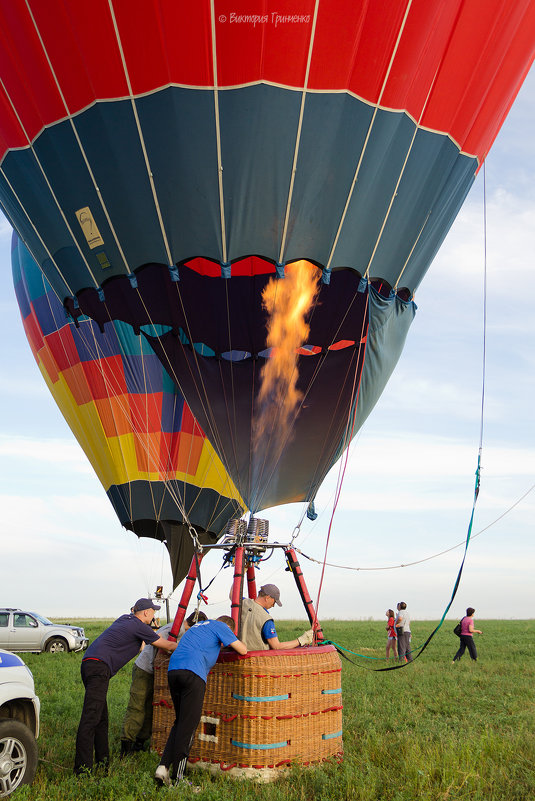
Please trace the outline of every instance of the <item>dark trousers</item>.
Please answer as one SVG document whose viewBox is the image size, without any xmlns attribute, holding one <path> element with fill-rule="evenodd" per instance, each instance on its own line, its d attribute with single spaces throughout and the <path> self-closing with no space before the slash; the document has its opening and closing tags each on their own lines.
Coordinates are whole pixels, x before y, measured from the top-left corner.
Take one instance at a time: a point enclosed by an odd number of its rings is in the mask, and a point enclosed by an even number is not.
<svg viewBox="0 0 535 801">
<path fill-rule="evenodd" d="M 93 766 L 93 751 L 96 763 L 107 763 L 109 759 L 107 694 L 110 677 L 110 668 L 103 662 L 99 660 L 84 660 L 81 664 L 81 675 L 85 688 L 85 694 L 82 712 L 76 739 L 76 747 L 74 771 L 78 773 Z"/>
<path fill-rule="evenodd" d="M 199 676 L 188 670 L 181 669 L 168 671 L 168 681 L 176 717 L 168 738 L 160 763 L 168 768 L 172 765 L 173 769 L 170 777 L 180 779 L 184 774 L 187 760 L 195 732 L 201 717 L 206 684 Z"/>
<path fill-rule="evenodd" d="M 474 640 L 473 636 L 465 635 L 460 635 L 460 646 L 455 656 L 453 662 L 458 660 L 462 657 L 467 647 L 470 656 L 473 661 L 477 661 L 477 651 Z"/>
</svg>

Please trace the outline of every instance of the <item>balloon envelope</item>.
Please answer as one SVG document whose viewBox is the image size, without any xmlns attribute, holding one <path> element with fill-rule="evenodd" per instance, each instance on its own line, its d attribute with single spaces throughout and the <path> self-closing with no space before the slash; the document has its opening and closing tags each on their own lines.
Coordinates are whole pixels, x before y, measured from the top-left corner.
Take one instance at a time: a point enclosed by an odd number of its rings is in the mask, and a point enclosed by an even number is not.
<svg viewBox="0 0 535 801">
<path fill-rule="evenodd" d="M 148 342 L 189 403 L 250 510 L 314 497 L 323 477 L 371 410 L 397 361 L 416 308 L 411 299 L 455 217 L 534 57 L 535 5 L 529 0 L 418 0 L 311 2 L 261 3 L 257 13 L 240 1 L 231 13 L 221 0 L 173 3 L 156 0 L 96 0 L 92 4 L 30 1 L 26 4 L 0 3 L 0 141 L 2 206 L 74 320 L 83 312 L 105 328 L 109 320 L 123 321 Z M 310 316 L 310 335 L 298 360 L 300 402 L 289 435 L 254 444 L 260 373 L 266 358 L 266 313 L 260 296 L 271 275 L 283 276 L 288 264 L 303 259 L 322 269 L 321 290 Z"/>
</svg>

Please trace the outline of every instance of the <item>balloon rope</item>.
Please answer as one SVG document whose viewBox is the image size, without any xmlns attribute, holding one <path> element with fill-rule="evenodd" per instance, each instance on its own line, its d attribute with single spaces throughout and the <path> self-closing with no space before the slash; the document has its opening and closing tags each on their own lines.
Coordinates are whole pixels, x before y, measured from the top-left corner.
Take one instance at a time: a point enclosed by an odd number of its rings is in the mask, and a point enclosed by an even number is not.
<svg viewBox="0 0 535 801">
<path fill-rule="evenodd" d="M 104 373 L 103 367 L 96 343 L 95 322 L 90 319 L 81 323 L 78 332 L 93 360 L 97 364 L 109 401 L 110 395 L 109 388 L 110 380 L 116 380 L 114 376 Z M 71 358 L 63 337 L 63 330 L 69 328 L 71 324 L 61 311 L 62 316 L 61 321 L 57 320 L 47 289 L 49 285 L 43 273 L 39 274 L 43 285 L 50 315 L 53 320 L 67 365 L 71 363 Z M 94 442 L 101 434 L 100 427 L 93 414 L 86 417 L 86 424 L 93 434 Z M 73 370 L 71 378 L 74 382 L 80 397 L 85 397 L 87 390 L 78 371 Z M 84 450 L 90 462 L 94 465 L 99 462 L 89 438 L 85 438 L 85 445 Z M 126 467 L 122 450 L 120 449 L 123 468 L 126 475 Z M 93 345 L 86 335 L 86 327 L 90 331 Z M 115 417 L 112 413 L 112 415 L 117 437 L 118 435 Z M 54 365 L 58 368 L 57 359 L 50 354 L 54 360 Z"/>
<path fill-rule="evenodd" d="M 14 196 L 26 218 L 27 222 L 32 228 L 33 232 L 40 243 L 64 284 L 68 294 L 74 296 L 74 291 L 70 286 L 67 280 L 41 236 L 35 225 L 32 221 L 21 200 L 8 178 L 2 167 L 0 167 L 0 173 Z M 34 253 L 29 242 L 23 238 L 21 234 L 18 234 L 32 256 L 37 265 L 39 263 L 38 256 Z M 2 209 L 3 214 L 7 217 L 14 230 L 17 230 L 15 223 L 11 216 L 9 209 L 4 206 Z M 61 301 L 55 289 L 54 291 L 61 304 Z M 0 80 L 0 85 L 5 89 L 3 82 Z"/>
<path fill-rule="evenodd" d="M 302 397 L 298 404 L 293 412 L 292 424 L 287 427 L 286 432 L 280 439 L 277 456 L 272 463 L 271 470 L 268 476 L 264 478 L 264 471 L 268 454 L 272 445 L 273 439 L 278 433 L 275 428 L 277 421 L 275 417 L 272 422 L 264 451 L 264 459 L 262 464 L 258 470 L 258 474 L 255 478 L 258 485 L 262 484 L 264 488 L 257 497 L 257 506 L 261 508 L 266 489 L 273 478 L 285 449 L 291 439 L 293 430 L 293 424 L 300 414 L 301 410 L 325 360 L 325 355 L 323 354 L 316 359 L 313 373 L 309 380 L 307 387 L 303 389 Z M 314 297 L 314 305 L 311 314 L 312 317 L 319 299 L 319 292 Z M 294 371 L 298 369 L 297 362 L 294 366 L 289 381 L 293 378 Z M 278 291 L 278 283 L 275 290 Z M 253 443 L 251 436 L 251 448 Z M 254 394 L 251 400 L 253 403 Z M 331 344 L 336 340 L 333 339 Z"/>
<path fill-rule="evenodd" d="M 399 569 L 413 566 L 424 563 L 444 555 L 465 545 L 465 539 L 451 547 L 442 551 L 416 561 L 388 566 L 366 567 L 357 567 L 332 563 L 327 563 L 327 566 L 337 569 L 343 569 L 357 572 L 362 571 L 382 571 Z M 493 526 L 505 517 L 529 495 L 535 488 L 535 483 L 529 489 L 500 515 L 494 520 L 475 534 L 470 535 L 472 540 L 484 533 Z M 322 560 L 311 557 L 296 547 L 295 550 L 304 558 L 317 564 L 323 564 Z"/>
<path fill-rule="evenodd" d="M 220 117 L 218 79 L 217 45 L 216 36 L 216 27 L 215 23 L 216 15 L 214 0 L 210 0 L 211 35 L 212 53 L 212 62 L 214 85 L 213 91 L 216 144 L 218 184 L 220 215 L 222 260 L 226 265 L 227 259 L 227 252 L 226 229 L 224 198 L 223 175 Z"/>
<path fill-rule="evenodd" d="M 224 399 L 228 425 L 231 441 L 232 454 L 235 468 L 233 472 L 238 482 L 237 487 L 238 491 L 242 497 L 250 497 L 249 493 L 250 489 L 250 473 L 248 479 L 248 483 L 245 493 L 242 482 L 240 471 L 238 468 L 239 461 L 237 444 L 235 433 L 238 424 L 236 416 L 236 409 L 234 377 L 234 364 L 231 358 L 229 367 L 231 386 L 231 396 L 230 409 L 225 388 L 223 370 L 221 362 L 219 362 L 219 375 Z M 231 352 L 233 348 L 232 342 L 231 327 L 230 305 L 228 290 L 229 282 L 225 281 L 226 320 L 229 346 Z M 253 408 L 253 402 L 254 394 L 252 394 L 251 401 L 251 408 Z M 251 456 L 249 459 L 249 472 L 251 464 Z M 254 362 L 253 364 L 253 378 L 254 376 Z M 228 464 L 226 464 L 227 470 L 228 472 Z M 252 442 L 252 436 L 249 441 Z"/>
<path fill-rule="evenodd" d="M 127 85 L 131 107 L 135 122 L 147 174 L 147 178 L 150 186 L 155 210 L 159 225 L 163 243 L 169 266 L 174 263 L 172 257 L 156 187 L 143 132 L 137 109 L 136 100 L 133 92 L 128 68 L 118 25 L 113 5 L 113 0 L 108 0 L 109 10 L 119 52 L 125 78 Z"/>
<path fill-rule="evenodd" d="M 166 452 L 154 445 L 148 437 L 147 419 L 142 420 L 142 409 L 132 408 L 123 400 L 123 389 L 119 386 L 116 378 L 103 368 L 102 359 L 105 357 L 100 348 L 97 339 L 93 321 L 82 321 L 79 328 L 79 334 L 99 371 L 110 402 L 111 417 L 114 424 L 118 443 L 121 443 L 117 418 L 119 414 L 121 419 L 128 420 L 134 437 L 140 449 L 147 457 L 147 483 L 152 494 L 152 483 L 150 479 L 151 467 L 158 472 L 160 481 L 165 484 L 166 488 L 181 514 L 185 523 L 190 525 L 188 512 L 177 488 L 178 480 L 169 478 L 169 466 L 171 458 L 170 445 L 166 444 Z M 143 356 L 142 340 L 140 338 L 140 350 L 144 372 L 144 390 L 154 392 L 154 388 L 148 385 Z M 216 461 L 216 455 L 212 448 L 206 469 L 205 476 Z M 129 476 L 124 457 L 123 449 L 119 448 L 125 476 Z M 160 519 L 160 510 L 156 508 L 153 496 L 153 506 L 156 521 Z M 128 478 L 130 490 L 130 506 L 129 513 L 132 520 L 132 498 L 131 483 Z M 92 343 L 85 334 L 85 328 L 88 324 L 92 334 Z M 202 481 L 197 494 L 197 499 L 204 485 Z M 230 498 L 226 505 L 233 505 Z M 148 416 L 148 406 L 144 410 Z M 116 325 L 110 320 L 109 325 Z M 176 404 L 176 395 L 173 402 Z"/>
<path fill-rule="evenodd" d="M 483 343 L 482 366 L 482 381 L 481 404 L 481 417 L 479 447 L 479 452 L 481 456 L 483 440 L 485 395 L 486 373 L 486 342 L 487 320 L 487 208 L 486 185 L 486 163 L 484 160 L 483 165 L 483 228 L 484 250 L 484 275 L 483 298 Z"/>
<path fill-rule="evenodd" d="M 312 628 L 316 630 L 317 624 L 320 600 L 327 561 L 327 556 L 335 513 L 337 508 L 340 497 L 349 457 L 349 445 L 352 439 L 357 416 L 356 412 L 359 398 L 362 375 L 362 370 L 357 369 L 361 359 L 357 359 L 353 381 L 352 394 L 351 401 L 348 408 L 348 417 L 347 421 L 343 456 L 340 463 L 333 507 L 329 524 L 324 553 L 324 557 L 318 590 L 317 599 L 315 606 L 314 617 Z M 366 343 L 364 346 L 364 360 L 366 353 Z M 366 304 L 368 304 L 368 294 Z M 365 314 L 364 319 L 368 316 Z"/>
<path fill-rule="evenodd" d="M 322 369 L 330 347 L 326 346 L 325 353 L 319 355 L 312 375 L 306 388 L 303 392 L 303 396 L 294 414 L 294 420 L 297 418 L 306 402 L 309 394 Z M 317 483 L 316 478 L 319 465 L 322 461 L 329 442 L 334 438 L 330 436 L 335 416 L 334 414 L 324 437 L 324 443 L 308 487 L 312 487 Z M 355 376 L 358 371 L 362 349 L 365 342 L 364 329 L 368 299 L 366 297 L 366 306 L 364 312 L 361 333 L 358 344 L 355 348 L 356 355 Z M 344 321 L 347 317 L 359 293 L 355 291 L 341 321 L 337 329 L 332 336 L 330 345 L 335 343 Z M 275 471 L 283 451 L 289 440 L 291 433 L 291 428 L 283 440 L 278 460 L 274 464 L 269 480 Z M 336 457 L 336 452 L 339 446 L 335 444 L 332 448 L 332 456 L 329 461 L 334 462 Z M 352 368 L 349 363 L 342 387 L 350 376 Z M 337 405 L 341 402 L 342 390 L 338 392 Z M 347 429 L 344 435 L 344 441 L 347 441 Z M 353 386 L 356 378 L 353 375 Z M 318 296 L 314 303 L 318 304 Z M 354 388 L 351 396 L 354 397 Z M 349 408 L 353 407 L 351 402 Z"/>
<path fill-rule="evenodd" d="M 302 130 L 304 115 L 312 57 L 314 46 L 318 12 L 319 6 L 319 0 L 315 1 L 314 9 L 305 72 L 301 97 L 300 112 L 298 122 L 292 167 L 289 187 L 280 249 L 279 254 L 279 263 L 282 264 L 284 259 L 284 253 L 288 228 L 295 181 Z"/>
<path fill-rule="evenodd" d="M 52 77 L 65 112 L 65 117 L 69 122 L 78 147 L 94 189 L 116 245 L 118 251 L 121 255 L 125 268 L 128 273 L 132 272 L 125 255 L 120 241 L 94 175 L 76 126 L 75 120 L 55 71 L 40 30 L 29 3 L 26 3 L 28 10 Z M 73 241 L 96 287 L 100 286 L 83 254 L 71 228 L 67 223 L 64 213 L 51 187 L 40 163 L 36 157 L 38 165 L 48 185 L 53 198 L 64 220 Z"/>
<path fill-rule="evenodd" d="M 482 377 L 482 396 L 480 434 L 475 483 L 471 514 L 468 527 L 462 561 L 455 581 L 450 599 L 438 624 L 425 641 L 418 649 L 413 649 L 419 651 L 411 662 L 398 664 L 394 666 L 382 668 L 373 668 L 373 672 L 382 672 L 399 669 L 407 666 L 420 657 L 442 625 L 457 593 L 461 580 L 471 536 L 477 501 L 479 496 L 481 473 L 481 462 L 483 438 L 485 383 L 486 342 L 486 332 L 487 320 L 486 316 L 487 272 L 487 257 L 486 238 L 487 234 L 486 223 L 486 193 L 485 170 L 484 170 L 483 199 L 484 215 L 483 233 L 484 239 L 484 251 L 483 308 L 483 351 L 482 360 L 483 364 Z M 339 651 L 344 658 L 349 658 Z"/>
<path fill-rule="evenodd" d="M 179 282 L 173 283 L 176 289 L 177 299 L 183 315 L 186 329 L 185 333 L 189 341 L 191 354 L 193 358 L 197 372 L 194 374 L 189 358 L 185 359 L 199 400 L 203 408 L 204 415 L 208 423 L 209 431 L 205 431 L 209 438 L 217 447 L 219 455 L 225 467 L 230 463 L 229 459 L 226 455 L 217 428 L 209 393 L 204 383 L 197 352 L 194 346 L 194 340 L 182 298 Z M 162 345 L 162 351 L 166 358 L 167 370 L 185 398 L 185 394 L 182 389 L 180 380 L 166 351 Z M 184 352 L 186 347 L 183 341 L 179 338 L 179 342 Z"/>
<path fill-rule="evenodd" d="M 204 409 L 210 431 L 210 440 L 218 444 L 219 455 L 224 467 L 228 460 L 224 456 L 224 450 L 219 438 L 208 393 L 204 384 L 198 362 L 198 354 L 194 347 L 193 339 L 183 304 L 179 284 L 175 282 L 178 302 L 182 309 L 186 327 L 186 334 L 190 342 L 192 354 L 196 364 L 201 387 L 197 384 L 196 377 L 187 358 L 186 361 L 200 401 Z M 166 350 L 162 344 L 162 352 L 165 357 L 165 368 L 184 397 L 185 396 L 178 376 Z M 156 333 L 159 340 L 158 329 L 152 320 L 148 309 L 138 288 L 137 291 L 139 300 L 144 309 L 150 324 Z M 240 498 L 234 500 L 237 514 L 241 514 L 243 510 L 243 502 Z M 229 491 L 233 492 L 235 488 L 229 479 Z M 185 343 L 179 338 L 178 340 L 182 348 L 185 349 Z M 189 524 L 189 520 L 185 521 Z"/>
<path fill-rule="evenodd" d="M 352 182 L 331 249 L 326 265 L 329 270 L 338 243 L 351 201 L 371 135 L 380 106 L 400 43 L 411 6 L 413 0 L 408 0 L 402 21 L 399 30 L 396 42 L 394 46 L 381 88 L 366 135 L 361 151 Z"/>
</svg>

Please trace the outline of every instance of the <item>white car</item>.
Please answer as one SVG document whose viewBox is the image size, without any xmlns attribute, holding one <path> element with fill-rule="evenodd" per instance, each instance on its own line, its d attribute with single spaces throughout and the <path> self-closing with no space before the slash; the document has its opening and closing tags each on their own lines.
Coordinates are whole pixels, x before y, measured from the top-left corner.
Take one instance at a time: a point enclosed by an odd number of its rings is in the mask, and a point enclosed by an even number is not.
<svg viewBox="0 0 535 801">
<path fill-rule="evenodd" d="M 71 625 L 55 624 L 40 614 L 16 608 L 0 607 L 0 648 L 15 652 L 40 652 L 44 651 L 55 653 L 86 650 L 89 642 L 82 627 Z"/>
<path fill-rule="evenodd" d="M 20 784 L 28 784 L 32 782 L 36 771 L 38 756 L 36 739 L 39 733 L 39 724 L 40 702 L 35 693 L 33 675 L 20 657 L 12 653 L 0 650 L 0 798 L 8 797 Z"/>
</svg>

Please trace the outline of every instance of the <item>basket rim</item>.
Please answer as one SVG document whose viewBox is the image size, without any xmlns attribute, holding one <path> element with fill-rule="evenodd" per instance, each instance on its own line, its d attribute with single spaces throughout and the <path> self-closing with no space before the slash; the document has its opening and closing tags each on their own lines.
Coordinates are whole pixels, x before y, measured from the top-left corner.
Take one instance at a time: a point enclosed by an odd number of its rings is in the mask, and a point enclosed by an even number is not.
<svg viewBox="0 0 535 801">
<path fill-rule="evenodd" d="M 233 650 L 221 651 L 216 663 L 221 663 L 232 662 L 257 657 L 262 657 L 272 659 L 293 655 L 310 656 L 337 651 L 333 645 L 322 645 L 324 646 L 301 647 L 293 649 L 275 649 L 252 651 L 248 651 L 246 655 L 241 655 Z"/>
</svg>

